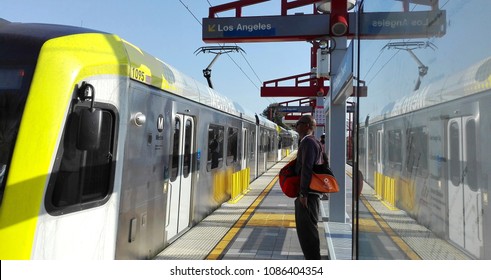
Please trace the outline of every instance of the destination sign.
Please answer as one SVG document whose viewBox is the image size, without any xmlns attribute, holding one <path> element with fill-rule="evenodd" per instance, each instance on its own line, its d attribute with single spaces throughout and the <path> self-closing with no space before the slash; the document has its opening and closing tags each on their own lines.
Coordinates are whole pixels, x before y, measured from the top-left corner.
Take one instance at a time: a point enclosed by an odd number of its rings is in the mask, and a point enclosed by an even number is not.
<svg viewBox="0 0 491 280">
<path fill-rule="evenodd" d="M 240 42 L 268 42 L 291 41 L 303 41 L 315 39 L 330 35 L 329 24 L 330 14 L 315 14 L 305 15 L 274 16 L 242 17 L 210 18 L 203 18 L 202 38 L 205 43 Z M 382 12 L 364 13 L 360 14 L 361 27 L 358 35 L 363 39 L 391 39 L 441 37 L 446 33 L 446 12 L 442 10 L 431 10 L 433 11 L 399 12 Z M 347 38 L 355 38 L 356 28 L 356 13 L 348 13 L 349 29 Z"/>
<path fill-rule="evenodd" d="M 416 38 L 420 37 L 425 38 L 434 36 L 439 37 L 443 36 L 446 32 L 446 10 L 431 10 L 433 11 L 399 12 L 386 12 L 364 13 L 360 15 L 361 24 L 359 33 L 361 38 L 366 39 L 393 39 Z M 349 33 L 354 34 L 356 27 L 353 23 L 349 27 Z M 350 18 L 350 22 L 355 22 L 354 19 Z"/>
<path fill-rule="evenodd" d="M 325 35 L 329 33 L 329 15 L 319 14 L 314 15 L 301 15 L 279 16 L 244 17 L 222 18 L 203 18 L 203 41 L 208 43 L 213 42 L 253 42 L 276 41 L 304 41 L 308 38 L 314 39 Z"/>
<path fill-rule="evenodd" d="M 312 107 L 310 106 L 278 106 L 277 109 L 278 112 L 290 112 L 288 113 L 298 112 L 305 113 L 312 112 Z"/>
</svg>

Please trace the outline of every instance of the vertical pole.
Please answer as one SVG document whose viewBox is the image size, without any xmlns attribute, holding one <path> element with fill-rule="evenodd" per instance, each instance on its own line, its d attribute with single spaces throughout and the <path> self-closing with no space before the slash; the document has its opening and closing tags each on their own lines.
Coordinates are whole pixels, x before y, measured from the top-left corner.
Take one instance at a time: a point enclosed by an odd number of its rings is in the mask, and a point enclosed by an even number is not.
<svg viewBox="0 0 491 280">
<path fill-rule="evenodd" d="M 333 104 L 333 98 L 337 93 L 332 91 L 329 95 L 329 126 L 330 130 L 329 137 L 329 145 L 330 163 L 332 170 L 336 177 L 340 188 L 339 192 L 330 195 L 329 206 L 329 222 L 346 223 L 346 196 L 345 177 L 346 155 L 346 100 L 339 104 Z M 336 37 L 332 39 L 336 41 L 336 49 L 331 54 L 331 77 L 337 76 L 341 68 L 341 63 L 347 51 L 347 37 Z M 331 89 L 338 87 L 331 83 Z M 338 81 L 338 79 L 330 79 L 343 83 L 346 81 Z"/>
<path fill-rule="evenodd" d="M 404 12 L 408 12 L 409 10 L 409 0 L 404 0 L 403 3 L 403 10 Z"/>
</svg>

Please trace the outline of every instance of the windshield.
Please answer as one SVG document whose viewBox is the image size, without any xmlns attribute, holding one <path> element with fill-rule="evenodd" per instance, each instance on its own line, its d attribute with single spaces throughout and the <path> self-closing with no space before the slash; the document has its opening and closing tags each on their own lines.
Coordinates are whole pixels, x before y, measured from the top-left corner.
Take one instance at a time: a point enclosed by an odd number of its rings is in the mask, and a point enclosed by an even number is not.
<svg viewBox="0 0 491 280">
<path fill-rule="evenodd" d="M 30 83 L 27 74 L 26 68 L 0 64 L 0 201 L 3 196 L 3 192 L 5 187 L 9 166 L 11 159 L 24 108 L 27 96 L 28 87 Z"/>
</svg>

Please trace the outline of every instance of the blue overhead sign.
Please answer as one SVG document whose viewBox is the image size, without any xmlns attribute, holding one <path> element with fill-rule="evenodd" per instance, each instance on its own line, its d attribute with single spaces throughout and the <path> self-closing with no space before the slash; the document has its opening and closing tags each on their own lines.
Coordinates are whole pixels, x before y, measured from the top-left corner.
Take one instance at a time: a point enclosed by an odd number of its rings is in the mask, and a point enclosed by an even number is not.
<svg viewBox="0 0 491 280">
<path fill-rule="evenodd" d="M 297 112 L 305 113 L 312 112 L 312 107 L 310 106 L 280 106 L 276 108 L 278 112 L 286 112 L 290 113 Z"/>
<path fill-rule="evenodd" d="M 442 37 L 446 32 L 446 14 L 445 10 L 434 10 L 430 11 L 396 12 L 386 12 L 360 13 L 360 21 L 361 21 L 359 33 L 361 38 L 368 39 L 401 39 L 410 38 Z M 349 33 L 354 34 L 356 29 L 356 24 L 349 24 Z M 354 14 L 350 14 L 350 23 L 356 22 Z"/>
<path fill-rule="evenodd" d="M 203 18 L 202 33 L 203 41 L 208 42 L 250 42 L 273 41 L 305 41 L 305 37 L 313 39 L 324 36 L 329 33 L 329 15 L 319 14 L 315 15 L 305 15 L 273 16 L 242 17 L 214 18 Z"/>
<path fill-rule="evenodd" d="M 203 18 L 202 37 L 206 43 L 240 42 L 268 42 L 313 40 L 330 35 L 330 14 L 325 14 L 274 16 L 236 17 L 210 18 Z M 442 37 L 446 32 L 446 12 L 442 10 L 433 10 L 431 11 L 396 12 L 383 12 L 361 13 L 360 18 L 361 23 L 359 32 L 359 36 L 363 39 L 396 39 L 415 38 Z M 348 13 L 349 30 L 346 37 L 354 38 L 356 34 L 357 13 Z"/>
</svg>

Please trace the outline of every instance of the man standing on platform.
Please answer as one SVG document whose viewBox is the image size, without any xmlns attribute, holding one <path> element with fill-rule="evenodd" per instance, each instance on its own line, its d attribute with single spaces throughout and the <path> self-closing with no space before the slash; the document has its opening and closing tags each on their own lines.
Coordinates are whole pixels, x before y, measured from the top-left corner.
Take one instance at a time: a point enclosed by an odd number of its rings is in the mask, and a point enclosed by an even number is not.
<svg viewBox="0 0 491 280">
<path fill-rule="evenodd" d="M 295 201 L 295 218 L 297 234 L 305 259 L 310 260 L 320 260 L 320 243 L 317 224 L 318 222 L 320 197 L 318 193 L 312 192 L 309 187 L 311 180 L 314 166 L 320 157 L 321 153 L 321 146 L 318 140 L 314 137 L 313 132 L 316 126 L 315 119 L 310 115 L 304 115 L 296 122 L 296 130 L 299 134 L 300 141 L 295 169 L 296 173 L 300 175 L 300 190 L 299 195 Z"/>
</svg>

